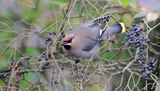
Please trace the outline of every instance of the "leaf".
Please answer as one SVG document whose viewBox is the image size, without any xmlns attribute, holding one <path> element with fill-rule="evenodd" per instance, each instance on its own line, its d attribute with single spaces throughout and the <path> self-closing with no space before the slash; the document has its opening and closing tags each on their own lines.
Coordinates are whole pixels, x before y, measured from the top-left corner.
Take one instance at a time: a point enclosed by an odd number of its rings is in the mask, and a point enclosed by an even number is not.
<svg viewBox="0 0 160 91">
<path fill-rule="evenodd" d="M 33 0 L 19 0 L 20 3 L 24 6 L 30 8 L 35 8 L 35 5 Z"/>
<path fill-rule="evenodd" d="M 39 79 L 39 74 L 35 72 L 29 72 L 24 74 L 24 80 L 20 80 L 20 82 L 18 84 L 19 87 L 22 89 L 28 88 L 32 86 L 32 84 L 34 84 Z M 31 83 L 32 83 L 32 84 Z"/>
<path fill-rule="evenodd" d="M 0 40 L 4 39 L 8 39 L 13 40 L 11 39 L 15 37 L 14 34 L 9 31 L 5 30 L 1 30 L 5 32 L 0 32 Z"/>
<path fill-rule="evenodd" d="M 129 14 L 124 14 L 123 17 L 123 21 L 126 25 L 127 26 L 131 26 L 133 21 L 133 17 Z"/>
<path fill-rule="evenodd" d="M 120 1 L 118 0 L 114 0 L 115 3 L 118 3 Z"/>
<path fill-rule="evenodd" d="M 25 73 L 24 78 L 25 76 L 25 80 L 34 81 L 38 79 L 39 79 L 38 74 L 39 73 L 31 72 L 27 72 L 29 73 Z"/>
<path fill-rule="evenodd" d="M 63 83 L 64 91 L 74 91 L 72 84 L 68 81 L 64 80 Z"/>
<path fill-rule="evenodd" d="M 128 4 L 129 2 L 129 6 L 130 6 L 134 9 L 136 9 L 134 10 L 138 9 L 138 7 L 136 1 L 137 0 L 129 0 Z"/>
<path fill-rule="evenodd" d="M 0 81 L 0 86 L 5 86 L 6 84 L 1 78 Z"/>
<path fill-rule="evenodd" d="M 103 91 L 103 89 L 99 84 L 95 84 L 93 85 L 89 87 L 88 87 L 87 91 Z"/>
<path fill-rule="evenodd" d="M 24 80 L 20 80 L 18 84 L 18 86 L 22 89 L 28 88 L 32 86 L 32 84 Z"/>
<path fill-rule="evenodd" d="M 39 51 L 35 48 L 33 48 L 29 47 L 25 49 L 25 53 L 28 57 L 29 56 L 39 55 Z"/>
<path fill-rule="evenodd" d="M 53 4 L 56 5 L 57 5 L 62 8 L 63 7 L 67 4 L 65 1 L 64 1 L 58 0 L 60 1 L 54 1 Z"/>
<path fill-rule="evenodd" d="M 0 58 L 1 59 L 0 62 L 1 63 L 0 66 L 0 72 L 2 70 L 6 70 L 7 69 L 10 62 L 7 58 L 3 57 Z"/>
<path fill-rule="evenodd" d="M 134 15 L 133 19 L 134 17 L 134 19 L 138 18 L 142 18 L 145 17 L 145 14 L 141 13 L 136 13 L 138 14 Z"/>
<path fill-rule="evenodd" d="M 122 5 L 127 6 L 129 5 L 128 0 L 121 0 Z"/>
</svg>

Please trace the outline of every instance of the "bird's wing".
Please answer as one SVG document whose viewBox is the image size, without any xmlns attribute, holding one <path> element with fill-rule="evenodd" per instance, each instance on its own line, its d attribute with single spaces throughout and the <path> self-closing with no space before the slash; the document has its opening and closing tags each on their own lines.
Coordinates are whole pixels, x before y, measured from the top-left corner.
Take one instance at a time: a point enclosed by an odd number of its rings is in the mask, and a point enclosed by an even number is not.
<svg viewBox="0 0 160 91">
<path fill-rule="evenodd" d="M 99 54 L 99 52 L 100 46 L 98 42 L 95 46 L 94 44 L 94 47 L 89 51 L 83 51 L 81 52 L 81 56 L 85 58 L 94 58 L 98 56 Z"/>
</svg>

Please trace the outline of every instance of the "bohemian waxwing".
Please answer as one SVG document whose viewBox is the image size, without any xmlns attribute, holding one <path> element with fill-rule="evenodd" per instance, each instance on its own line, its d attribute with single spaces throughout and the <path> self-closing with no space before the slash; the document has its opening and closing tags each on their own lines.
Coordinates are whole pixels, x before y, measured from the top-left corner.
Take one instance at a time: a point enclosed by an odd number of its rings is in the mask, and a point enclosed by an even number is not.
<svg viewBox="0 0 160 91">
<path fill-rule="evenodd" d="M 104 31 L 102 35 L 102 28 L 101 30 L 100 26 L 93 26 L 93 24 L 89 22 L 86 23 L 82 24 L 78 26 L 74 26 L 73 29 L 66 34 L 62 41 L 62 45 L 64 50 L 70 55 L 73 57 L 78 58 L 85 58 L 90 59 L 98 57 L 100 48 L 100 41 L 106 39 L 111 35 L 118 34 L 122 32 L 125 32 L 125 27 L 123 23 L 117 23 L 114 25 L 107 27 L 105 31 Z"/>
</svg>

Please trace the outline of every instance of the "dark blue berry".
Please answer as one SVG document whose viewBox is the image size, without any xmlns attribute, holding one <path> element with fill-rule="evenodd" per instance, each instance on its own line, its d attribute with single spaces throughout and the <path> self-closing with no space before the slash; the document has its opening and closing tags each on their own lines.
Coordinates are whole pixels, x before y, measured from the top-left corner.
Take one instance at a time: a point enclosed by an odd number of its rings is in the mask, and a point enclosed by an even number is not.
<svg viewBox="0 0 160 91">
<path fill-rule="evenodd" d="M 48 37 L 48 39 L 47 37 L 45 41 L 48 42 L 52 40 L 52 39 Z"/>
<path fill-rule="evenodd" d="M 54 32 L 50 32 L 49 35 L 56 35 L 56 33 Z"/>
</svg>

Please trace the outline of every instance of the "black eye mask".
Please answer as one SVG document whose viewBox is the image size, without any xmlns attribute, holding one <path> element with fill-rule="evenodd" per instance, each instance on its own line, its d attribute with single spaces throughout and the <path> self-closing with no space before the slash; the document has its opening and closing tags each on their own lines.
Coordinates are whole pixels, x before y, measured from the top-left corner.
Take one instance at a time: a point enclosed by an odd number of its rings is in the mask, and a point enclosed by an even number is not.
<svg viewBox="0 0 160 91">
<path fill-rule="evenodd" d="M 71 49 L 71 45 L 63 45 L 63 46 L 66 50 L 70 50 Z"/>
<path fill-rule="evenodd" d="M 70 42 L 71 43 L 73 39 L 74 38 L 69 39 L 71 40 L 63 41 L 62 45 L 66 50 L 70 50 L 71 48 Z"/>
</svg>

